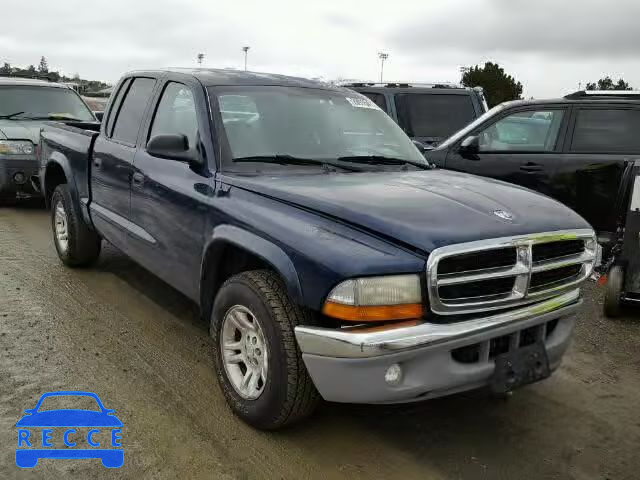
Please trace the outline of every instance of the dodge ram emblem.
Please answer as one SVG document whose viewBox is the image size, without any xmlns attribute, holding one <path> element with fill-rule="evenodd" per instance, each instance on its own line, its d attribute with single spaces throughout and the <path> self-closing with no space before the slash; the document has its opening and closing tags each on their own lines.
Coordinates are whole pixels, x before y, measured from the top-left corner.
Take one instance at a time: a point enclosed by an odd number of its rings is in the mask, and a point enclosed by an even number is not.
<svg viewBox="0 0 640 480">
<path fill-rule="evenodd" d="M 493 214 L 505 220 L 511 220 L 513 219 L 513 215 L 509 212 L 504 210 L 498 209 L 493 211 Z"/>
</svg>

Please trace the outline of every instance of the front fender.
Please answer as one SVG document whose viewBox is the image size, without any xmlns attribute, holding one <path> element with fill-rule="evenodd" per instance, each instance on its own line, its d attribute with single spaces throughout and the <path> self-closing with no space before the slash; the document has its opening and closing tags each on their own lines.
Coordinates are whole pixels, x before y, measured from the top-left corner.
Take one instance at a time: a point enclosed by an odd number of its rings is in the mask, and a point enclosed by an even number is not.
<svg viewBox="0 0 640 480">
<path fill-rule="evenodd" d="M 201 278 L 204 278 L 206 265 L 208 264 L 207 255 L 216 255 L 216 251 L 221 250 L 218 246 L 222 247 L 229 244 L 239 247 L 259 257 L 264 261 L 272 266 L 285 282 L 287 290 L 292 300 L 299 304 L 303 304 L 303 295 L 301 283 L 296 269 L 289 256 L 278 246 L 266 239 L 239 227 L 228 225 L 221 225 L 214 228 L 212 238 L 205 247 L 204 258 L 202 265 Z"/>
</svg>

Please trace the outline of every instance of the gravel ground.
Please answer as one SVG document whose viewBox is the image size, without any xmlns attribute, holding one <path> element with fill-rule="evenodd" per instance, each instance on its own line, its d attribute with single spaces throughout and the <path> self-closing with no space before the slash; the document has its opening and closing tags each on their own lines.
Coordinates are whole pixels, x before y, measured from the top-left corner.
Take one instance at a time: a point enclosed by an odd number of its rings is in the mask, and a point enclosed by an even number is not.
<svg viewBox="0 0 640 480">
<path fill-rule="evenodd" d="M 601 292 L 588 285 L 574 341 L 561 369 L 550 380 L 521 389 L 506 401 L 475 392 L 408 406 L 379 407 L 324 404 L 311 420 L 283 432 L 265 433 L 252 430 L 230 414 L 216 382 L 207 327 L 197 319 L 196 308 L 187 299 L 136 265 L 114 249 L 106 248 L 97 266 L 87 270 L 69 270 L 60 265 L 51 242 L 48 214 L 39 208 L 0 209 L 0 470 L 0 478 L 127 478 L 144 479 L 203 478 L 207 479 L 282 478 L 520 479 L 636 479 L 640 477 L 640 311 L 630 311 L 625 319 L 613 321 L 601 317 Z M 96 392 L 124 423 L 122 433 L 126 464 L 120 469 L 104 469 L 98 460 L 41 460 L 34 469 L 19 470 L 13 462 L 18 433 L 15 424 L 26 408 L 32 408 L 43 392 L 66 389 Z"/>
</svg>

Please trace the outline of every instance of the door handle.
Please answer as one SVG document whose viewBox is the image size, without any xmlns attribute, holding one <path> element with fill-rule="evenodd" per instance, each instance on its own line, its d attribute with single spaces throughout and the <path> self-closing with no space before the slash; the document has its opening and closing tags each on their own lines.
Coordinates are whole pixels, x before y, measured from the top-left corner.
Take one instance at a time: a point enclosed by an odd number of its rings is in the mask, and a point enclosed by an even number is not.
<svg viewBox="0 0 640 480">
<path fill-rule="evenodd" d="M 132 185 L 135 187 L 142 187 L 144 183 L 144 175 L 141 173 L 137 172 L 132 174 Z"/>
<path fill-rule="evenodd" d="M 527 164 L 520 166 L 520 170 L 531 173 L 538 172 L 539 172 L 543 170 L 542 166 L 537 164 L 531 163 L 527 163 Z"/>
<path fill-rule="evenodd" d="M 98 169 L 101 168 L 102 162 L 103 161 L 99 158 L 95 158 L 95 156 L 93 160 L 94 167 Z"/>
</svg>

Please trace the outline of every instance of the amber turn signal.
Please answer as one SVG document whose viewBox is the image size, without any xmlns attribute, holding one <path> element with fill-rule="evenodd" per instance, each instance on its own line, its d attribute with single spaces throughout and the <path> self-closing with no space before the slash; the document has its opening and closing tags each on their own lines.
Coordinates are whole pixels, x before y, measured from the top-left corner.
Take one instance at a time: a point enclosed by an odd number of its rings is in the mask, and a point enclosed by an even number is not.
<svg viewBox="0 0 640 480">
<path fill-rule="evenodd" d="M 421 303 L 411 304 L 407 304 L 376 306 L 358 306 L 341 304 L 328 301 L 323 305 L 323 313 L 328 316 L 346 321 L 367 322 L 394 320 L 399 320 L 419 318 L 423 315 Z"/>
</svg>

